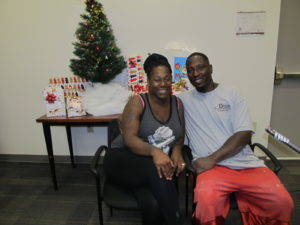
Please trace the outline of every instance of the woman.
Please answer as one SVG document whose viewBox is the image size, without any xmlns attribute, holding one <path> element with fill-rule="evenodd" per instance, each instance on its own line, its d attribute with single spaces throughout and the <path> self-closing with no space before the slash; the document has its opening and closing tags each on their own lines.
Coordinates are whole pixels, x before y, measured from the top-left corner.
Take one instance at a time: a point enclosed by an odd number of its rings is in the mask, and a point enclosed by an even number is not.
<svg viewBox="0 0 300 225">
<path fill-rule="evenodd" d="M 167 225 L 174 225 L 181 224 L 179 214 L 178 197 L 173 175 L 178 175 L 183 170 L 185 165 L 182 157 L 181 150 L 184 139 L 184 122 L 182 102 L 176 97 L 171 95 L 172 73 L 171 67 L 167 60 L 164 56 L 157 54 L 152 54 L 145 60 L 144 67 L 148 81 L 148 94 L 137 95 L 132 97 L 128 102 L 124 109 L 122 116 L 122 128 L 124 145 L 128 148 L 117 151 L 111 151 L 105 158 L 104 167 L 106 175 L 111 181 L 123 186 L 134 190 L 136 196 L 142 212 L 143 225 L 158 225 L 163 224 L 163 219 Z M 158 204 L 159 208 L 158 213 L 154 206 L 149 208 L 149 202 L 141 190 L 146 186 L 152 193 Z M 114 163 L 106 163 L 108 160 Z M 108 165 L 117 165 L 113 167 Z"/>
</svg>

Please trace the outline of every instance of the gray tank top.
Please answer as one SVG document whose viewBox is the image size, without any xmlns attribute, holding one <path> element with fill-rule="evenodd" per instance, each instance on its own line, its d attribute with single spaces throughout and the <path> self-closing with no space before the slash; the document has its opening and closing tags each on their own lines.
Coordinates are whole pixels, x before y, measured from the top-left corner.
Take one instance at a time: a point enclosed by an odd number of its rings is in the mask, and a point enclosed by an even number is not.
<svg viewBox="0 0 300 225">
<path fill-rule="evenodd" d="M 140 119 L 139 137 L 150 144 L 159 148 L 163 150 L 167 155 L 180 134 L 181 125 L 178 112 L 177 101 L 176 96 L 171 95 L 171 105 L 170 110 L 169 119 L 164 123 L 156 119 L 152 111 L 149 103 L 147 94 L 140 94 L 144 102 L 144 109 Z"/>
</svg>

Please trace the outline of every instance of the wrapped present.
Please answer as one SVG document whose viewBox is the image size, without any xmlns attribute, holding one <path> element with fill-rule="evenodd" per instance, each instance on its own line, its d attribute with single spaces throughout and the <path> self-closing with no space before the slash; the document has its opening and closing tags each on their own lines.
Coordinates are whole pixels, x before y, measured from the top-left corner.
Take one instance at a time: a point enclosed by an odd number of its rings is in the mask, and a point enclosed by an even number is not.
<svg viewBox="0 0 300 225">
<path fill-rule="evenodd" d="M 88 87 L 93 86 L 93 83 L 92 83 L 84 78 L 79 77 L 74 75 L 67 77 L 53 77 L 49 78 L 49 87 L 51 87 L 54 89 L 59 90 L 63 90 L 63 95 L 62 99 L 64 100 L 64 114 L 62 115 L 66 115 L 69 117 L 79 116 L 86 115 L 86 111 L 83 107 L 83 103 L 82 97 L 81 97 Z M 51 95 L 47 98 L 51 101 L 52 97 Z"/>
<path fill-rule="evenodd" d="M 43 92 L 44 99 L 46 106 L 46 112 L 47 117 L 61 116 L 65 116 L 66 114 L 65 105 L 64 92 L 62 88 L 57 86 L 50 86 L 46 88 L 45 88 Z"/>
<path fill-rule="evenodd" d="M 69 117 L 73 117 L 86 115 L 86 111 L 83 104 L 83 100 L 82 96 L 77 96 L 79 95 L 75 93 L 74 95 L 70 95 L 66 97 L 67 107 L 67 116 Z"/>
<path fill-rule="evenodd" d="M 93 84 L 85 79 L 77 76 L 72 76 L 68 77 L 53 77 L 49 78 L 49 86 L 56 86 L 60 87 L 64 90 L 69 89 L 75 89 L 79 94 L 79 92 L 83 92 L 85 91 L 87 87 L 92 86 Z M 66 94 L 65 92 L 65 98 L 66 96 L 67 92 Z"/>
<path fill-rule="evenodd" d="M 147 92 L 147 79 L 142 65 L 143 65 L 141 56 L 138 56 L 134 57 L 129 57 L 127 62 L 128 80 L 128 88 L 133 94 L 137 94 Z"/>
<path fill-rule="evenodd" d="M 172 94 L 176 95 L 186 91 L 189 90 L 189 80 L 187 78 L 183 78 L 177 82 L 173 83 L 172 86 Z"/>
</svg>

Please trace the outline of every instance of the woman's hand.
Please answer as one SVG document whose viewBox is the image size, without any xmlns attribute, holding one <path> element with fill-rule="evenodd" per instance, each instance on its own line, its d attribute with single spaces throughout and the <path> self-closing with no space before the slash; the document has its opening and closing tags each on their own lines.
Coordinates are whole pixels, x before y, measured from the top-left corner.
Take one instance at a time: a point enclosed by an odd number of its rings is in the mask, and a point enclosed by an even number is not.
<svg viewBox="0 0 300 225">
<path fill-rule="evenodd" d="M 171 153 L 171 158 L 175 166 L 176 170 L 176 176 L 178 176 L 185 168 L 185 163 L 182 156 L 181 152 L 175 151 L 177 152 L 173 151 L 172 155 Z"/>
<path fill-rule="evenodd" d="M 174 164 L 168 155 L 164 153 L 164 152 L 157 148 L 155 148 L 152 150 L 152 154 L 153 162 L 157 170 L 158 174 L 160 178 L 164 177 L 168 180 L 171 180 L 173 176 L 175 168 Z"/>
</svg>

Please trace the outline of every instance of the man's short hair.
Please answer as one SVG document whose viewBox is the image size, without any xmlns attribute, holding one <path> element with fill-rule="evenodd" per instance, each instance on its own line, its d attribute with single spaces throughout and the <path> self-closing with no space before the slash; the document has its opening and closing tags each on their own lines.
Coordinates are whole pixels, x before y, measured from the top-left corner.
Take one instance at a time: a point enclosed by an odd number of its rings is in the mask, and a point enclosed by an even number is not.
<svg viewBox="0 0 300 225">
<path fill-rule="evenodd" d="M 186 63 L 186 67 L 187 67 L 190 60 L 190 58 L 192 58 L 194 56 L 201 56 L 206 62 L 207 60 L 208 65 L 210 63 L 209 60 L 209 58 L 203 53 L 199 52 L 195 52 L 191 54 L 187 57 Z"/>
</svg>

